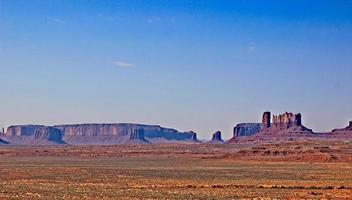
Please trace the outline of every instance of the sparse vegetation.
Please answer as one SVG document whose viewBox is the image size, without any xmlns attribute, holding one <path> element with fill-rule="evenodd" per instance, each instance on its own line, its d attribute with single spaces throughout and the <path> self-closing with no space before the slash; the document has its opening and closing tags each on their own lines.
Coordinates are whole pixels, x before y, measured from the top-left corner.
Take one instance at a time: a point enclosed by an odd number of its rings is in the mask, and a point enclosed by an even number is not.
<svg viewBox="0 0 352 200">
<path fill-rule="evenodd" d="M 251 199 L 255 198 L 270 199 L 319 199 L 323 198 L 332 199 L 349 199 L 352 191 L 352 168 L 351 163 L 334 163 L 328 162 L 322 163 L 269 161 L 241 160 L 224 158 L 220 155 L 235 155 L 239 150 L 252 149 L 248 146 L 224 145 L 165 145 L 161 146 L 145 145 L 135 146 L 112 146 L 74 147 L 70 146 L 42 147 L 0 147 L 0 199 Z M 269 145 L 265 147 L 258 147 L 253 149 L 265 152 L 277 145 Z M 302 150 L 291 145 L 290 149 L 300 151 Z M 336 145 L 332 144 L 331 149 L 338 149 Z M 313 144 L 311 149 L 321 150 L 323 148 L 315 148 Z M 264 154 L 260 156 L 272 156 L 271 152 L 269 155 Z"/>
</svg>

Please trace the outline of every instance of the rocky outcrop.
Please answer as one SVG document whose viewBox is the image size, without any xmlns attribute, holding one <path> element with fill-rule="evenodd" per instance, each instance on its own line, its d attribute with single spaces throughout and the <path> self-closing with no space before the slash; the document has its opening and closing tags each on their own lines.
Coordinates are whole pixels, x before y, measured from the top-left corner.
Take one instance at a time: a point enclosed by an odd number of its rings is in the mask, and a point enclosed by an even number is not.
<svg viewBox="0 0 352 200">
<path fill-rule="evenodd" d="M 301 118 L 301 114 L 300 113 L 296 114 L 286 112 L 286 113 L 279 115 L 274 115 L 273 118 L 273 122 L 272 126 L 277 129 L 287 129 L 291 127 L 298 126 L 302 126 Z"/>
<path fill-rule="evenodd" d="M 247 128 L 247 126 L 241 124 L 235 127 L 234 132 L 234 137 L 230 139 L 227 143 L 247 143 L 270 142 L 279 142 L 297 140 L 315 139 L 319 138 L 318 134 L 315 134 L 312 130 L 307 128 L 302 125 L 301 114 L 286 113 L 279 115 L 273 115 L 273 122 L 271 122 L 271 112 L 264 112 L 262 119 L 262 124 L 257 124 L 257 128 L 253 129 L 256 130 L 253 134 L 248 135 L 248 137 L 241 137 L 241 135 L 245 135 Z"/>
<path fill-rule="evenodd" d="M 221 144 L 225 142 L 222 140 L 221 133 L 222 132 L 218 131 L 214 133 L 212 137 L 212 140 L 207 143 L 214 144 Z"/>
<path fill-rule="evenodd" d="M 273 115 L 273 122 L 268 121 L 268 116 L 271 113 L 267 112 L 263 114 L 263 122 L 262 127 L 266 126 L 264 127 L 258 135 L 259 137 L 263 136 L 276 137 L 280 137 L 285 138 L 289 137 L 295 138 L 293 137 L 298 137 L 313 136 L 313 133 L 314 134 L 312 130 L 307 128 L 302 125 L 301 115 L 300 113 L 296 114 L 286 112 L 286 113 L 279 115 Z M 269 122 L 270 126 L 268 127 Z"/>
<path fill-rule="evenodd" d="M 261 128 L 261 124 L 259 123 L 240 123 L 234 127 L 233 133 L 233 137 L 236 138 L 245 136 L 249 136 L 254 135 L 260 132 Z"/>
<path fill-rule="evenodd" d="M 271 124 L 271 113 L 269 112 L 265 112 L 263 113 L 262 122 L 262 129 L 265 129 L 270 128 Z"/>
<path fill-rule="evenodd" d="M 197 135 L 195 132 L 192 131 L 188 132 L 192 135 L 191 140 L 191 141 L 196 142 L 198 142 Z"/>
<path fill-rule="evenodd" d="M 2 139 L 14 144 L 38 145 L 43 145 L 62 144 L 66 144 L 63 140 L 63 135 L 61 131 L 60 130 L 53 127 L 44 126 L 38 125 L 27 125 L 23 126 L 12 126 L 7 129 L 7 132 L 2 135 Z"/>
</svg>

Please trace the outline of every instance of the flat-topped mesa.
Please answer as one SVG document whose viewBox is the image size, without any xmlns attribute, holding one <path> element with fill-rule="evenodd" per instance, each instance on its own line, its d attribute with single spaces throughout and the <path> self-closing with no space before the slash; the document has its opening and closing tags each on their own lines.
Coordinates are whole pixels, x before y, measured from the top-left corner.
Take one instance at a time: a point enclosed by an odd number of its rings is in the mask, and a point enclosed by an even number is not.
<svg viewBox="0 0 352 200">
<path fill-rule="evenodd" d="M 235 126 L 233 132 L 233 138 L 236 138 L 245 136 L 249 136 L 257 134 L 261 129 L 261 124 L 259 123 L 240 123 Z"/>
<path fill-rule="evenodd" d="M 272 125 L 274 128 L 281 129 L 287 129 L 291 127 L 298 126 L 302 126 L 301 119 L 301 115 L 300 113 L 296 114 L 286 112 L 286 113 L 279 115 L 274 115 L 273 117 L 273 121 Z"/>
<path fill-rule="evenodd" d="M 113 124 L 84 124 L 62 125 L 53 126 L 29 125 L 13 126 L 8 129 L 7 133 L 0 134 L 0 138 L 14 144 L 37 145 L 63 144 L 78 145 L 112 145 L 129 143 L 130 140 L 135 140 L 134 143 L 139 143 L 137 140 L 144 143 L 188 143 L 197 142 L 195 133 L 185 132 L 180 132 L 174 129 L 164 128 L 160 126 L 156 125 L 130 124 L 131 123 L 115 123 Z"/>
<path fill-rule="evenodd" d="M 218 131 L 214 133 L 212 137 L 212 140 L 208 142 L 210 143 L 213 144 L 221 144 L 225 142 L 222 140 L 221 133 L 222 132 Z"/>
<path fill-rule="evenodd" d="M 110 145 L 119 144 L 123 144 L 129 141 L 134 133 L 134 129 L 142 129 L 146 140 L 152 143 L 177 143 L 192 142 L 193 133 L 185 132 L 182 133 L 174 129 L 164 128 L 157 125 L 129 124 L 131 123 L 115 123 L 113 124 L 87 124 L 65 125 L 59 125 L 54 127 L 56 127 L 64 132 L 64 138 L 67 143 L 75 145 L 75 144 L 80 145 L 88 144 L 91 145 L 98 145 L 105 144 Z"/>
<path fill-rule="evenodd" d="M 20 144 L 27 144 L 40 145 L 61 144 L 66 144 L 63 140 L 63 136 L 62 131 L 58 129 L 53 127 L 38 125 L 27 125 L 23 126 L 12 126 L 8 128 L 6 133 L 2 135 L 4 140 L 11 142 L 9 143 Z"/>
</svg>

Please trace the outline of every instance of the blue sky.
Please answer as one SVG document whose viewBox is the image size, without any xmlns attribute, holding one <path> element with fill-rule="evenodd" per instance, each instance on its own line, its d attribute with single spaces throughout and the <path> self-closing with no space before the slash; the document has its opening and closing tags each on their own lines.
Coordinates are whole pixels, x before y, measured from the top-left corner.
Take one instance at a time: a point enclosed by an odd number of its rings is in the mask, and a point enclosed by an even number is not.
<svg viewBox="0 0 352 200">
<path fill-rule="evenodd" d="M 236 123 L 260 121 L 262 112 L 267 110 L 277 113 L 288 111 L 302 113 L 304 124 L 316 131 L 327 131 L 337 127 L 345 127 L 352 116 L 352 1 L 265 1 L 233 1 L 209 0 L 205 1 L 165 0 L 142 1 L 138 0 L 115 1 L 101 0 L 0 0 L 0 127 L 15 124 L 52 124 L 94 122 L 128 122 L 154 124 L 175 128 L 182 131 L 195 130 L 201 138 L 209 138 L 212 133 L 219 129 L 227 139 L 232 135 L 232 128 Z"/>
</svg>

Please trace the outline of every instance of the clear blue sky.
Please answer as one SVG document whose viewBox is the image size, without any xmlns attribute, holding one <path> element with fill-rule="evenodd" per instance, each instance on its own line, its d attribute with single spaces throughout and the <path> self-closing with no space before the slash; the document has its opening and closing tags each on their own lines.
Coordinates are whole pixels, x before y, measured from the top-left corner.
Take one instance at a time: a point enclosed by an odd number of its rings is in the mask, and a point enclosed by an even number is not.
<svg viewBox="0 0 352 200">
<path fill-rule="evenodd" d="M 175 128 L 182 131 L 195 130 L 201 138 L 208 138 L 217 130 L 223 131 L 224 137 L 229 138 L 232 134 L 232 128 L 236 123 L 260 121 L 262 112 L 268 110 L 277 113 L 288 111 L 302 113 L 305 125 L 317 131 L 327 131 L 337 127 L 344 127 L 352 117 L 352 1 L 345 0 L 293 1 L 244 1 L 200 0 L 196 1 L 174 0 L 128 0 L 124 1 L 112 0 L 0 0 L 0 127 L 15 124 L 53 124 L 91 122 L 130 122 L 160 125 Z"/>
</svg>

